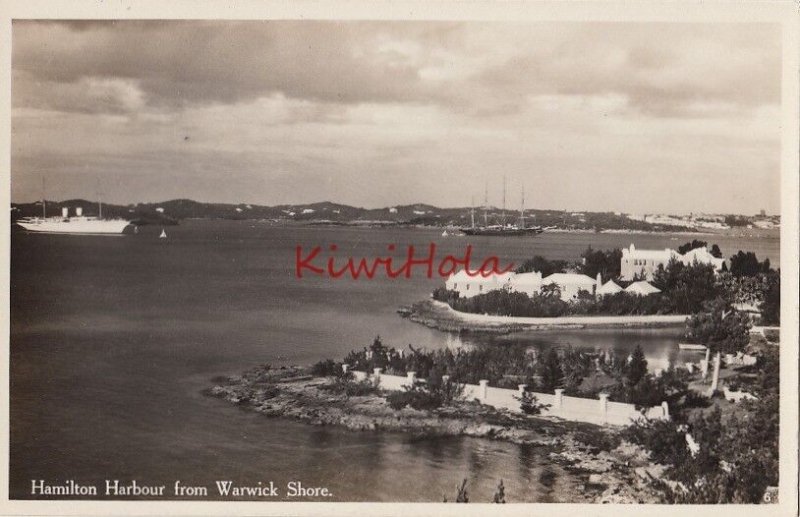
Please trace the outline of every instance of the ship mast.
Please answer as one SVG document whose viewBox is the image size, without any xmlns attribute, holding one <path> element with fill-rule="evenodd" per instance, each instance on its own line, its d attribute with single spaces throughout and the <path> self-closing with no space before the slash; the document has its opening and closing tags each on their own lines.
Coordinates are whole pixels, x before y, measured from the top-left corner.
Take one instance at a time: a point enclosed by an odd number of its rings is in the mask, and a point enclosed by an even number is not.
<svg viewBox="0 0 800 517">
<path fill-rule="evenodd" d="M 471 210 L 470 214 L 471 220 L 471 228 L 475 228 L 475 218 L 474 199 L 474 195 L 471 199 Z"/>
<path fill-rule="evenodd" d="M 488 179 L 485 183 L 485 189 L 484 210 L 484 227 L 488 226 Z"/>
<path fill-rule="evenodd" d="M 505 212 L 506 208 L 506 177 L 504 174 L 503 179 L 503 187 L 502 208 L 502 223 L 504 227 L 506 224 L 506 216 Z"/>
<path fill-rule="evenodd" d="M 102 206 L 100 186 L 99 177 L 97 180 L 97 188 L 98 204 L 98 208 L 99 212 L 98 215 L 98 219 L 102 219 Z"/>
<path fill-rule="evenodd" d="M 43 173 L 42 178 L 42 207 L 43 213 L 42 218 L 46 220 L 46 207 L 45 180 L 45 176 Z"/>
<path fill-rule="evenodd" d="M 524 183 L 522 184 L 521 195 L 521 200 L 520 221 L 520 225 L 523 230 L 525 228 L 524 209 L 525 202 L 524 191 Z"/>
</svg>

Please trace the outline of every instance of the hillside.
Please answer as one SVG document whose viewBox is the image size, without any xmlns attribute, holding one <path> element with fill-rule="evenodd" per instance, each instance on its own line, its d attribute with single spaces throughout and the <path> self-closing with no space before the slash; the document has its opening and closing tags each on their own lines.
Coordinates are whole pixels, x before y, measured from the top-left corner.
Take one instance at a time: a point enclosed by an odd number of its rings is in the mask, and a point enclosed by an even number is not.
<svg viewBox="0 0 800 517">
<path fill-rule="evenodd" d="M 328 202 L 271 206 L 248 204 L 205 203 L 186 199 L 176 199 L 157 203 L 142 203 L 127 205 L 103 204 L 103 217 L 124 218 L 139 224 L 177 224 L 180 220 L 193 218 L 247 220 L 271 220 L 275 222 L 300 222 L 312 224 L 360 224 L 447 226 L 466 226 L 470 224 L 470 207 L 441 208 L 425 204 L 415 204 L 373 209 L 369 209 Z M 630 219 L 624 215 L 607 212 L 570 212 L 555 210 L 527 210 L 526 215 L 526 224 L 580 230 L 615 230 L 678 231 L 687 229 L 681 226 L 661 225 Z M 98 214 L 98 204 L 81 198 L 61 201 L 46 201 L 47 215 L 53 216 L 61 213 L 62 207 L 68 207 L 71 215 L 80 206 L 85 215 L 94 216 Z M 18 204 L 12 203 L 11 213 L 12 221 L 22 217 L 40 216 L 42 212 L 41 202 Z M 501 221 L 516 222 L 519 216 L 518 212 L 490 207 L 486 212 L 486 217 L 491 225 Z M 484 218 L 484 211 L 475 209 L 476 224 L 480 224 Z"/>
</svg>

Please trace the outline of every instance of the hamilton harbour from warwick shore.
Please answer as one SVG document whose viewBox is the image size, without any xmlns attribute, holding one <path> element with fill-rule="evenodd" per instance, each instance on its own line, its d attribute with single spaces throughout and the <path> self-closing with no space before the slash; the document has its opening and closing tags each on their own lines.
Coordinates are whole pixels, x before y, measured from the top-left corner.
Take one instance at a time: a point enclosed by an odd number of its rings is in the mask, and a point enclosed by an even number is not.
<svg viewBox="0 0 800 517">
<path fill-rule="evenodd" d="M 797 459 L 780 454 L 797 415 L 782 413 L 795 321 L 790 293 L 796 259 L 785 238 L 797 225 L 783 183 L 786 118 L 794 97 L 783 85 L 788 27 L 726 10 L 725 24 L 706 18 L 595 18 L 534 20 L 535 4 L 522 3 L 489 20 L 470 14 L 473 4 L 457 4 L 459 19 L 397 19 L 390 18 L 243 20 L 92 19 L 40 20 L 25 15 L 11 20 L 9 376 L 9 508 L 34 513 L 48 505 L 82 504 L 184 512 L 181 502 L 434 503 L 447 514 L 455 503 L 659 504 L 691 510 L 695 504 L 768 505 L 775 512 L 794 502 L 786 472 Z M 208 505 L 197 512 L 238 511 L 238 504 Z"/>
</svg>

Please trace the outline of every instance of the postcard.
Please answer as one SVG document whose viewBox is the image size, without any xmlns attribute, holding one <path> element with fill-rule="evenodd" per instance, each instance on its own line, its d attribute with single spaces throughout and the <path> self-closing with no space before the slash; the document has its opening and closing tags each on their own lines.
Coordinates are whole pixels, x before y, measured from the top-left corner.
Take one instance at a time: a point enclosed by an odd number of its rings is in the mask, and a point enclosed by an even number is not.
<svg viewBox="0 0 800 517">
<path fill-rule="evenodd" d="M 794 3 L 389 2 L 177 2 L 6 3 L 3 8 L 3 159 L 5 319 L 0 447 L 0 515 L 533 515 L 602 515 L 645 511 L 665 515 L 787 515 L 797 511 L 798 297 L 798 20 Z"/>
</svg>

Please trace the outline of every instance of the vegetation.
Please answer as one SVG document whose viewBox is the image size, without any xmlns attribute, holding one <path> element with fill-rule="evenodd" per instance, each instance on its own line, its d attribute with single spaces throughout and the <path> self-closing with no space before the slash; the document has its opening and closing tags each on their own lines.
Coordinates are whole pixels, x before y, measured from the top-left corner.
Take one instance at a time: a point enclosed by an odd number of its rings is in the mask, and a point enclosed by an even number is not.
<svg viewBox="0 0 800 517">
<path fill-rule="evenodd" d="M 413 386 L 405 387 L 403 391 L 396 391 L 389 393 L 386 397 L 388 403 L 392 409 L 398 410 L 408 406 L 417 410 L 430 410 L 438 408 L 442 406 L 449 405 L 463 399 L 463 385 L 452 382 L 441 382 L 440 378 L 437 383 L 429 379 L 429 382 L 424 383 L 415 383 Z"/>
<path fill-rule="evenodd" d="M 540 403 L 535 395 L 528 391 L 524 391 L 520 397 L 514 397 L 520 401 L 520 408 L 523 413 L 527 415 L 537 415 L 541 414 L 542 410 L 549 408 L 549 404 Z"/>
<path fill-rule="evenodd" d="M 731 274 L 737 277 L 751 277 L 756 276 L 762 273 L 769 273 L 774 271 L 771 267 L 770 262 L 768 258 L 760 263 L 755 253 L 751 252 L 744 252 L 740 250 L 737 254 L 730 257 L 730 269 Z"/>
<path fill-rule="evenodd" d="M 695 239 L 690 242 L 679 246 L 677 250 L 679 254 L 684 254 L 694 249 L 705 247 L 708 247 L 708 242 Z M 710 254 L 716 258 L 722 258 L 722 253 L 720 249 L 717 244 L 713 244 L 709 250 Z"/>
<path fill-rule="evenodd" d="M 621 273 L 621 263 L 622 253 L 620 249 L 606 250 L 593 250 L 590 245 L 582 254 L 582 264 L 579 268 L 580 272 L 594 279 L 599 272 L 604 282 L 614 279 L 618 280 Z"/>
<path fill-rule="evenodd" d="M 695 313 L 687 320 L 684 338 L 687 342 L 704 344 L 714 352 L 729 353 L 735 353 L 742 350 L 749 342 L 750 321 L 746 314 L 733 310 L 728 302 L 722 298 L 718 298 L 705 304 L 703 312 Z"/>
<path fill-rule="evenodd" d="M 736 411 L 722 412 L 719 406 L 706 410 L 674 415 L 672 421 L 645 421 L 630 426 L 625 433 L 627 439 L 646 448 L 652 461 L 669 466 L 666 477 L 681 484 L 675 489 L 666 489 L 668 501 L 686 503 L 760 503 L 767 487 L 778 485 L 779 383 L 779 358 L 777 350 L 769 349 L 759 361 L 757 377 L 751 388 L 760 400 L 737 402 Z M 688 432 L 699 447 L 694 453 L 688 449 L 686 437 Z"/>
<path fill-rule="evenodd" d="M 561 260 L 548 260 L 541 256 L 537 255 L 530 259 L 527 259 L 522 265 L 517 268 L 515 272 L 518 273 L 541 272 L 542 276 L 545 277 L 555 273 L 563 273 L 569 265 L 567 261 Z"/>
</svg>

